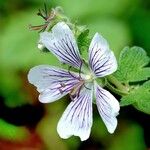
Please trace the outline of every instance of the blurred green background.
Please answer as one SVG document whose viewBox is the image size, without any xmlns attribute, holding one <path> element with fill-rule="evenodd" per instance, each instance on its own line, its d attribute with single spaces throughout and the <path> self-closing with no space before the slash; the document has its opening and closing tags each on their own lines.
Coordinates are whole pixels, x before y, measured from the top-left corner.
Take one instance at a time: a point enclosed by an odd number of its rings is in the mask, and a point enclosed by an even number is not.
<svg viewBox="0 0 150 150">
<path fill-rule="evenodd" d="M 37 44 L 39 36 L 38 32 L 30 31 L 28 27 L 29 24 L 38 25 L 44 23 L 36 14 L 39 8 L 43 8 L 44 1 L 40 0 L 0 0 L 0 82 L 0 150 L 27 150 L 31 149 L 36 150 L 107 150 L 144 150 L 150 147 L 150 116 L 138 111 L 131 107 L 122 108 L 118 119 L 119 123 L 116 132 L 112 135 L 108 134 L 105 127 L 94 105 L 94 122 L 91 134 L 90 139 L 81 143 L 78 137 L 71 137 L 70 139 L 64 140 L 59 137 L 56 130 L 57 123 L 63 112 L 70 100 L 67 96 L 62 100 L 49 104 L 44 105 L 38 102 L 38 94 L 33 86 L 28 83 L 27 78 L 27 74 L 30 68 L 36 65 L 43 64 L 48 64 L 55 65 L 58 61 L 49 53 L 43 53 L 37 48 Z M 150 0 L 144 0 L 78 0 L 74 1 L 64 0 L 47 0 L 45 2 L 49 8 L 57 6 L 62 6 L 66 15 L 70 18 L 72 22 L 77 22 L 78 24 L 85 25 L 90 29 L 90 35 L 92 36 L 96 32 L 101 33 L 108 41 L 112 50 L 114 50 L 117 59 L 123 47 L 136 45 L 144 48 L 150 56 Z M 119 99 L 120 97 L 115 96 Z"/>
</svg>

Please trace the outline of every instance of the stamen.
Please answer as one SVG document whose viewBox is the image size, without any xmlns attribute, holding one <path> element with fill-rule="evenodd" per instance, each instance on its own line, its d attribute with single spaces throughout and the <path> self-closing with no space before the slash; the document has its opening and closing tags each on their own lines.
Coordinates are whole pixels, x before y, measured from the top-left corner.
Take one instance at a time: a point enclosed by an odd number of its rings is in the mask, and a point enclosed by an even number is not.
<svg viewBox="0 0 150 150">
<path fill-rule="evenodd" d="M 84 84 L 82 84 L 79 88 L 77 95 L 77 99 L 79 97 L 81 90 Z"/>
<path fill-rule="evenodd" d="M 63 83 L 60 83 L 60 87 L 58 87 L 59 92 L 60 92 L 62 95 L 64 91 L 61 89 L 67 86 Z"/>
<path fill-rule="evenodd" d="M 60 83 L 61 87 L 65 88 L 63 87 L 67 86 L 63 83 Z"/>
<path fill-rule="evenodd" d="M 40 10 L 42 9 L 39 9 L 37 15 L 41 17 L 45 20 L 45 22 L 43 25 L 33 26 L 31 25 L 30 24 L 29 29 L 34 30 L 39 30 L 39 32 L 41 32 L 45 31 L 48 25 L 51 21 L 53 18 L 54 20 L 54 18 L 56 14 L 55 9 L 53 9 L 49 12 L 48 13 L 46 5 L 44 2 L 44 9 Z"/>
<path fill-rule="evenodd" d="M 35 26 L 29 25 L 29 29 L 32 30 L 39 30 L 39 32 L 44 31 L 46 29 L 47 25 L 47 23 L 46 23 L 42 25 L 39 25 Z"/>
<path fill-rule="evenodd" d="M 85 75 L 85 79 L 88 80 L 92 79 L 92 76 L 90 75 Z"/>
<path fill-rule="evenodd" d="M 62 94 L 63 94 L 63 90 L 60 88 L 58 88 L 59 92 Z"/>
<path fill-rule="evenodd" d="M 37 15 L 40 16 L 45 20 L 47 20 L 47 16 L 43 16 L 46 14 L 42 14 L 41 10 L 39 8 L 39 13 L 38 11 Z M 45 12 L 44 11 L 44 13 L 45 13 Z"/>
</svg>

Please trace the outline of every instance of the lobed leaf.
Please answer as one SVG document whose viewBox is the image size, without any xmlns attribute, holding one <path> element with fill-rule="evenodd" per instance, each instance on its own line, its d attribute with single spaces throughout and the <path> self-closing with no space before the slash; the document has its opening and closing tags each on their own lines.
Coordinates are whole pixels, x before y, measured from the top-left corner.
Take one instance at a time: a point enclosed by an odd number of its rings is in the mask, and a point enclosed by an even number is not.
<svg viewBox="0 0 150 150">
<path fill-rule="evenodd" d="M 141 86 L 139 86 L 136 90 L 136 87 L 133 91 L 132 90 L 130 94 L 121 98 L 121 100 L 120 105 L 122 106 L 126 106 L 132 104 L 133 104 L 133 106 L 139 110 L 148 114 L 150 114 L 150 80 L 148 81 L 147 81 Z"/>
<path fill-rule="evenodd" d="M 125 47 L 121 53 L 120 56 L 119 60 L 118 69 L 116 73 L 114 74 L 116 78 L 120 81 L 124 83 L 133 82 L 143 81 L 148 79 L 150 76 L 150 67 L 145 67 L 149 64 L 150 60 L 150 59 L 147 55 L 144 49 L 143 49 L 139 47 L 135 47 L 129 48 L 130 47 Z"/>
</svg>

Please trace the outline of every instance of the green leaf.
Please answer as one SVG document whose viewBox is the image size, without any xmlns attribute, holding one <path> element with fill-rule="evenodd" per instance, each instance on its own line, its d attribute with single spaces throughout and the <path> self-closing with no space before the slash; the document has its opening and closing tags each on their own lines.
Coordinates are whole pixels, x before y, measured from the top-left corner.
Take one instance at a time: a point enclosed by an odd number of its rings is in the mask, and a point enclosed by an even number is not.
<svg viewBox="0 0 150 150">
<path fill-rule="evenodd" d="M 125 106 L 128 105 L 133 104 L 133 106 L 139 110 L 144 112 L 150 114 L 150 81 L 145 82 L 142 86 L 138 86 L 140 87 L 133 89 L 135 90 L 132 90 L 130 94 L 121 98 L 120 106 L 121 104 L 121 106 Z"/>
<path fill-rule="evenodd" d="M 124 83 L 140 81 L 147 80 L 150 76 L 150 67 L 144 67 L 150 62 L 150 58 L 147 55 L 144 49 L 143 49 L 139 47 L 135 47 L 129 48 L 130 47 L 125 47 L 121 53 L 120 55 L 119 62 L 119 66 L 117 72 L 114 74 L 116 78 L 120 81 Z"/>
<path fill-rule="evenodd" d="M 89 33 L 89 29 L 85 28 L 79 35 L 77 38 L 78 48 L 79 46 L 80 53 L 85 60 L 89 59 L 88 58 L 88 51 L 91 39 L 90 40 Z"/>
<path fill-rule="evenodd" d="M 82 33 L 81 31 L 81 34 L 78 36 L 77 41 L 81 54 L 84 50 L 88 50 L 88 49 L 90 42 L 89 33 L 89 29 L 85 29 Z"/>
</svg>

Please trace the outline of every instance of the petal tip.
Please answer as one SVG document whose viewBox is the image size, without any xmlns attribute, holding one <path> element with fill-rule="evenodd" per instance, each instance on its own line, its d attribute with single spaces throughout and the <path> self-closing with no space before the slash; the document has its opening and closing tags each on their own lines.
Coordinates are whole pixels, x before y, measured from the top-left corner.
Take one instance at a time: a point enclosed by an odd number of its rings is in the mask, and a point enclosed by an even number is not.
<svg viewBox="0 0 150 150">
<path fill-rule="evenodd" d="M 117 125 L 118 123 L 116 118 L 114 118 L 113 124 L 109 126 L 107 126 L 107 129 L 110 134 L 113 134 L 115 131 L 117 127 Z"/>
<path fill-rule="evenodd" d="M 60 121 L 59 121 L 57 125 L 57 132 L 60 137 L 60 138 L 64 139 L 68 139 L 71 135 L 68 133 L 66 131 L 64 125 L 63 127 Z"/>
<path fill-rule="evenodd" d="M 31 68 L 28 73 L 27 78 L 29 82 L 29 83 L 33 84 L 34 79 L 35 81 L 34 75 L 35 69 L 34 68 L 36 67 L 32 68 Z"/>
<path fill-rule="evenodd" d="M 49 96 L 52 96 L 48 94 L 40 94 L 38 99 L 40 99 L 38 100 L 42 103 L 50 103 L 56 101 L 58 99 L 53 99 Z"/>
</svg>

